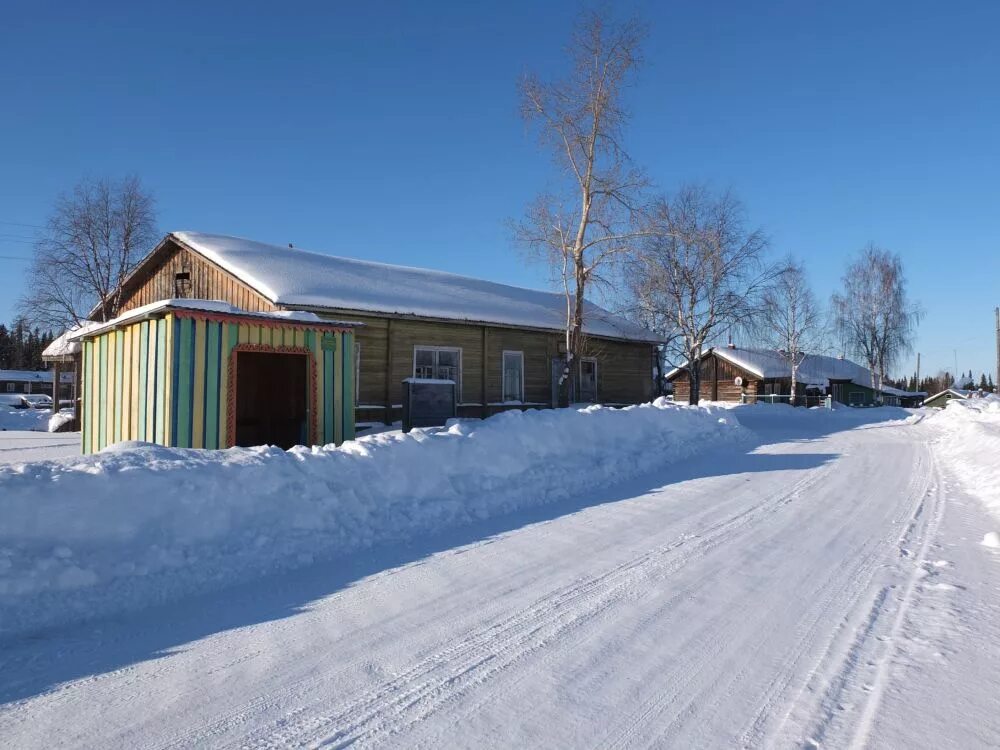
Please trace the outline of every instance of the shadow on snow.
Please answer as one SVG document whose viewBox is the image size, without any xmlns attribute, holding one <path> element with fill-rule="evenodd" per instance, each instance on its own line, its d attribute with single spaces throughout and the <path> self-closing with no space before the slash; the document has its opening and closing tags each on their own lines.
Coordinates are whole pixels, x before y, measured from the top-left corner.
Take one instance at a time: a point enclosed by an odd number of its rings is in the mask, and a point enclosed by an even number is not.
<svg viewBox="0 0 1000 750">
<path fill-rule="evenodd" d="M 847 429 L 910 416 L 905 410 L 870 409 L 849 418 L 781 419 L 786 425 L 774 424 L 768 412 L 740 410 L 739 419 L 758 433 L 758 440 L 738 448 L 727 447 L 605 489 L 568 500 L 550 503 L 405 542 L 384 545 L 346 557 L 334 557 L 297 570 L 285 572 L 136 612 L 0 639 L 0 704 L 32 698 L 68 681 L 113 671 L 146 660 L 167 658 L 189 643 L 216 633 L 294 616 L 315 602 L 346 589 L 372 575 L 413 564 L 441 552 L 481 542 L 533 524 L 550 521 L 596 506 L 624 501 L 681 482 L 735 474 L 814 469 L 839 457 L 831 453 L 755 453 L 760 446 L 781 441 L 810 440 Z"/>
</svg>

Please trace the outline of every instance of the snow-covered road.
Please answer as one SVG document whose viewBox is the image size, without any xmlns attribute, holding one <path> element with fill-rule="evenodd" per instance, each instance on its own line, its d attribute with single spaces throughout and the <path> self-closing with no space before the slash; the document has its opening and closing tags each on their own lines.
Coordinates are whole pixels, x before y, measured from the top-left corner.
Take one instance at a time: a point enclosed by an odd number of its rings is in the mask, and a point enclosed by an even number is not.
<svg viewBox="0 0 1000 750">
<path fill-rule="evenodd" d="M 2 644 L 0 667 L 0 747 L 221 747 L 751 747 L 987 747 L 1000 745 L 1000 648 L 1000 554 L 976 544 L 989 522 L 940 465 L 925 424 L 877 423 L 830 433 L 802 419 L 757 424 L 739 415 L 765 439 L 754 451 L 728 448 L 602 493 L 368 555 L 337 566 L 323 565 L 167 607 Z"/>
</svg>

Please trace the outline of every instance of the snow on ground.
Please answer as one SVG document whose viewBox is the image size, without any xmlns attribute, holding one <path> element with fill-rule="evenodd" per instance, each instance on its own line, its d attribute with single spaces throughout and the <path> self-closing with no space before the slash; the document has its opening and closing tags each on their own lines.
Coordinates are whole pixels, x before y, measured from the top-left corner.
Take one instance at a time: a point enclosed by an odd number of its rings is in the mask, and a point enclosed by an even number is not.
<svg viewBox="0 0 1000 750">
<path fill-rule="evenodd" d="M 330 557 L 564 499 L 580 491 L 609 486 L 725 442 L 748 437 L 729 412 L 708 408 L 688 409 L 661 402 L 619 410 L 600 407 L 507 413 L 484 421 L 461 421 L 447 429 L 375 435 L 335 447 L 283 450 L 268 447 L 214 451 L 171 449 L 147 444 L 123 443 L 92 456 L 0 468 L 0 633 L 31 629 L 118 609 L 128 609 L 207 588 L 213 588 L 268 571 L 301 567 L 320 557 Z"/>
<path fill-rule="evenodd" d="M 0 434 L 4 431 L 48 431 L 48 422 L 53 415 L 50 409 L 21 409 L 5 408 L 0 404 Z"/>
<path fill-rule="evenodd" d="M 998 517 L 997 528 L 1000 529 L 1000 460 L 996 460 L 1000 453 L 1000 397 L 990 395 L 964 400 L 952 399 L 945 409 L 932 417 L 932 422 L 940 433 L 940 451 L 954 465 L 966 488 L 980 499 Z"/>
<path fill-rule="evenodd" d="M 141 611 L 0 639 L 0 746 L 108 748 L 262 747 L 837 748 L 984 748 L 1000 746 L 1000 589 L 1000 554 L 979 543 L 986 510 L 962 481 L 963 465 L 946 453 L 945 424 L 899 409 L 812 411 L 750 405 L 725 412 L 685 409 L 688 418 L 667 410 L 660 419 L 689 419 L 717 437 L 722 413 L 735 440 L 700 440 L 679 460 L 647 463 L 617 424 L 581 415 L 568 439 L 585 453 L 563 478 L 559 500 L 505 504 L 512 511 L 424 533 Z M 383 480 L 391 490 L 400 471 L 421 446 L 474 442 L 471 434 L 444 431 L 412 437 L 381 435 L 354 449 L 388 463 Z M 134 474 L 146 499 L 150 470 L 123 460 L 136 451 L 73 461 L 27 469 L 61 481 L 94 470 L 97 487 Z M 505 486 L 495 474 L 488 493 L 511 499 L 530 485 L 508 472 Z M 156 456 L 177 488 L 190 490 L 171 468 L 170 456 Z M 301 481 L 280 496 L 296 515 Z M 425 475 L 414 481 L 414 492 L 443 491 Z M 608 431 L 599 457 L 581 447 Z M 537 434 L 530 443 L 553 458 L 557 449 Z M 241 454 L 255 479 L 262 480 L 252 453 Z M 483 446 L 499 456 L 512 449 L 496 441 Z M 635 411 L 629 419 L 651 420 L 656 411 Z M 294 455 L 267 462 L 308 462 Z"/>
<path fill-rule="evenodd" d="M 35 431 L 8 430 L 0 432 L 0 467 L 5 465 L 66 458 L 80 455 L 81 437 L 79 432 L 50 433 Z"/>
</svg>

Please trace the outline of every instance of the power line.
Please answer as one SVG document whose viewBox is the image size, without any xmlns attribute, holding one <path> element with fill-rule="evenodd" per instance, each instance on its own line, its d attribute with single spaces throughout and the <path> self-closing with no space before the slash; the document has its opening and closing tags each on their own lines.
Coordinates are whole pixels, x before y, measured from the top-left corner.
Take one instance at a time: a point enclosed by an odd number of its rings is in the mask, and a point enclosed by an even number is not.
<svg viewBox="0 0 1000 750">
<path fill-rule="evenodd" d="M 20 260 L 29 261 L 33 259 L 28 256 L 3 255 L 2 255 L 0 255 L 0 259 L 11 260 Z"/>
<path fill-rule="evenodd" d="M 0 224 L 7 225 L 25 227 L 37 229 L 42 229 L 43 227 L 39 225 L 30 224 L 28 223 L 0 220 Z"/>
</svg>

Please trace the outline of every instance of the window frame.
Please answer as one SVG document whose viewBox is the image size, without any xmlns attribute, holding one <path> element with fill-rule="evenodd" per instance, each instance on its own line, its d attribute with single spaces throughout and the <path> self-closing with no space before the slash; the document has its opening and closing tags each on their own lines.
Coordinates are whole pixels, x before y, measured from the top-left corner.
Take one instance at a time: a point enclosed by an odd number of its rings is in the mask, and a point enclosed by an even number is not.
<svg viewBox="0 0 1000 750">
<path fill-rule="evenodd" d="M 463 351 L 461 347 L 416 344 L 413 346 L 412 369 L 412 377 L 417 378 L 416 370 L 417 366 L 417 352 L 421 350 L 433 352 L 435 354 L 433 367 L 435 370 L 439 367 L 437 360 L 437 353 L 442 352 L 451 352 L 457 354 L 457 377 L 455 378 L 456 390 L 456 402 L 461 403 L 463 368 Z"/>
<path fill-rule="evenodd" d="M 597 357 L 581 357 L 579 361 L 577 376 L 578 380 L 577 384 L 578 386 L 577 399 L 582 398 L 582 363 L 589 362 L 593 363 L 594 369 L 594 387 L 593 400 L 585 403 L 599 403 L 599 365 Z"/>
<path fill-rule="evenodd" d="M 502 350 L 501 365 L 500 400 L 503 403 L 517 403 L 524 404 L 526 401 L 525 386 L 525 359 L 523 350 Z M 506 379 L 506 359 L 507 355 L 518 355 L 520 359 L 520 398 L 513 400 L 506 399 L 505 389 Z"/>
<path fill-rule="evenodd" d="M 9 393 L 14 393 L 16 388 L 16 384 L 13 382 L 7 382 L 6 385 L 6 392 Z"/>
</svg>

